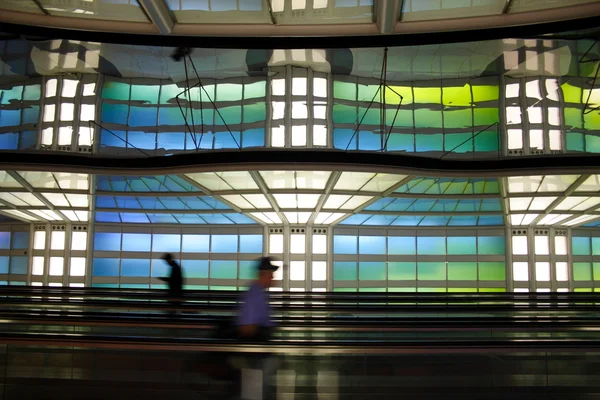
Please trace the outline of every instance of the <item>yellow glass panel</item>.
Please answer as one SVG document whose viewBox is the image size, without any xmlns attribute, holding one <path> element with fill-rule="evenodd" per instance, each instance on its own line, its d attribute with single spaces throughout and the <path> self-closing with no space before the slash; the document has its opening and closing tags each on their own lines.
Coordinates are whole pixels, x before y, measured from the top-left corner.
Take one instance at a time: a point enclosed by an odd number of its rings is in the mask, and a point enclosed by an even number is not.
<svg viewBox="0 0 600 400">
<path fill-rule="evenodd" d="M 440 104 L 441 100 L 441 88 L 414 88 L 415 98 L 414 102 L 422 104 Z"/>
<path fill-rule="evenodd" d="M 467 84 L 462 87 L 443 87 L 443 104 L 450 106 L 471 106 L 472 101 L 471 96 L 470 85 Z"/>
<path fill-rule="evenodd" d="M 398 95 L 402 96 L 402 105 L 410 104 L 414 101 L 411 87 L 401 86 L 393 86 L 389 85 L 391 86 L 385 90 L 385 100 L 387 104 L 391 104 L 398 105 L 400 102 L 400 98 Z"/>
<path fill-rule="evenodd" d="M 574 103 L 581 103 L 582 93 L 582 89 L 578 87 L 571 85 L 568 83 L 564 83 L 561 87 L 563 94 L 564 100 L 565 102 Z"/>
<path fill-rule="evenodd" d="M 473 97 L 473 102 L 478 102 L 498 100 L 499 98 L 499 86 L 492 86 L 484 85 L 480 86 L 476 85 L 472 87 Z"/>
</svg>

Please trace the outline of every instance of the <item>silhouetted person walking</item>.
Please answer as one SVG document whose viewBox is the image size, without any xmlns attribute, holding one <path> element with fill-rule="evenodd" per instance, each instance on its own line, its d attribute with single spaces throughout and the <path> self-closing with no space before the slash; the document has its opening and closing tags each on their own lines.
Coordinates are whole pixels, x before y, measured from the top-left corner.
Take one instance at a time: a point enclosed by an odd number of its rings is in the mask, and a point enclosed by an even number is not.
<svg viewBox="0 0 600 400">
<path fill-rule="evenodd" d="M 172 299 L 172 305 L 176 307 L 180 304 L 180 300 L 173 300 L 182 297 L 183 278 L 182 269 L 180 265 L 174 259 L 172 254 L 167 253 L 162 257 L 171 267 L 171 272 L 169 277 L 161 277 L 160 279 L 168 283 L 169 289 L 169 295 Z"/>
</svg>

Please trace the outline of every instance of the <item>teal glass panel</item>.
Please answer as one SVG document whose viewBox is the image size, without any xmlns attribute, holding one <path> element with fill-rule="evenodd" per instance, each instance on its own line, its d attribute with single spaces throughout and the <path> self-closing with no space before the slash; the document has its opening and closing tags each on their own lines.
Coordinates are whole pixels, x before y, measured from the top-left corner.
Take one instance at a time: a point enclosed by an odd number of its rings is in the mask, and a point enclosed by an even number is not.
<svg viewBox="0 0 600 400">
<path fill-rule="evenodd" d="M 356 288 L 334 288 L 334 292 L 357 292 L 358 289 Z"/>
<path fill-rule="evenodd" d="M 345 150 L 348 146 L 348 149 L 352 149 L 356 150 L 357 146 L 358 139 L 357 135 L 354 135 L 354 131 L 350 129 L 334 129 L 333 136 L 333 143 L 334 147 L 339 149 L 343 149 Z"/>
<path fill-rule="evenodd" d="M 567 151 L 577 151 L 582 152 L 585 150 L 584 139 L 584 134 L 577 132 L 566 132 L 566 143 Z"/>
<path fill-rule="evenodd" d="M 237 261 L 233 260 L 210 260 L 210 279 L 237 279 Z"/>
<path fill-rule="evenodd" d="M 478 240 L 478 254 L 483 255 L 501 255 L 505 254 L 505 240 L 504 236 L 479 236 L 477 240 Z"/>
<path fill-rule="evenodd" d="M 177 104 L 175 99 L 177 95 L 178 95 L 184 91 L 184 88 L 180 88 L 175 84 L 166 84 L 162 86 L 160 94 L 160 104 L 162 105 L 173 104 Z M 183 96 L 180 97 L 180 102 L 184 101 L 183 100 Z M 180 113 L 178 106 L 175 110 Z"/>
<path fill-rule="evenodd" d="M 371 107 L 372 108 L 367 109 L 367 107 L 358 107 L 358 121 L 362 120 L 363 125 L 381 125 L 381 115 L 379 110 L 375 108 Z"/>
<path fill-rule="evenodd" d="M 0 274 L 8 274 L 9 272 L 9 257 L 7 256 L 0 256 Z"/>
<path fill-rule="evenodd" d="M 386 262 L 359 262 L 359 280 L 385 280 L 387 275 L 386 270 Z"/>
<path fill-rule="evenodd" d="M 128 106 L 124 104 L 112 104 L 104 103 L 102 106 L 102 120 L 103 122 L 119 124 L 125 125 L 127 122 L 127 118 L 129 110 Z M 124 145 L 121 145 L 122 148 Z"/>
<path fill-rule="evenodd" d="M 121 100 L 125 101 L 129 100 L 130 86 L 129 84 L 119 82 L 105 81 L 104 86 L 102 92 L 102 97 L 105 99 Z"/>
<path fill-rule="evenodd" d="M 333 266 L 334 272 L 334 280 L 343 281 L 350 281 L 357 280 L 357 262 L 343 262 L 335 261 Z"/>
<path fill-rule="evenodd" d="M 379 134 L 374 133 L 370 131 L 361 131 L 358 133 L 359 139 L 359 150 L 366 150 L 364 151 L 373 150 L 381 150 L 384 143 L 382 142 L 383 136 Z"/>
<path fill-rule="evenodd" d="M 223 84 L 218 84 L 217 86 L 216 101 L 222 102 L 223 101 L 238 101 L 242 100 L 242 92 L 243 86 L 239 84 L 234 84 L 227 83 Z"/>
<path fill-rule="evenodd" d="M 29 85 L 24 87 L 23 100 L 28 101 L 35 101 L 40 100 L 41 96 L 41 87 L 40 83 L 35 85 Z"/>
<path fill-rule="evenodd" d="M 412 134 L 406 134 L 392 133 L 389 138 L 387 144 L 387 151 L 398 151 L 415 152 L 415 136 Z"/>
<path fill-rule="evenodd" d="M 181 265 L 184 277 L 187 278 L 208 278 L 209 264 L 209 260 L 181 260 Z"/>
<path fill-rule="evenodd" d="M 418 109 L 414 111 L 414 118 L 415 128 L 443 128 L 442 115 L 442 111 L 434 111 L 426 109 Z"/>
<path fill-rule="evenodd" d="M 600 137 L 593 135 L 586 135 L 585 139 L 586 141 L 586 152 L 591 153 L 599 153 L 600 151 Z"/>
<path fill-rule="evenodd" d="M 120 259 L 116 258 L 94 258 L 92 266 L 92 276 L 97 277 L 119 276 L 119 269 Z"/>
<path fill-rule="evenodd" d="M 446 262 L 417 262 L 417 280 L 446 280 Z"/>
<path fill-rule="evenodd" d="M 473 135 L 472 133 L 455 133 L 451 134 L 447 132 L 444 136 L 444 150 L 458 153 L 471 152 L 473 151 L 473 143 L 472 139 Z"/>
<path fill-rule="evenodd" d="M 479 262 L 479 280 L 492 281 L 504 281 L 506 278 L 506 267 L 504 262 Z"/>
<path fill-rule="evenodd" d="M 264 98 L 266 95 L 266 81 L 260 81 L 255 83 L 245 84 L 244 87 L 244 99 L 259 98 Z"/>
<path fill-rule="evenodd" d="M 152 259 L 151 262 L 151 276 L 154 277 L 164 277 L 170 275 L 170 266 L 164 261 L 166 260 L 158 259 Z"/>
<path fill-rule="evenodd" d="M 386 237 L 382 236 L 359 236 L 359 254 L 386 254 Z"/>
<path fill-rule="evenodd" d="M 351 124 L 356 124 L 358 121 L 357 107 L 353 106 L 338 104 L 334 104 L 333 109 L 332 115 L 334 124 L 344 124 L 342 123 Z"/>
<path fill-rule="evenodd" d="M 121 276 L 132 277 L 150 277 L 150 259 L 121 259 Z"/>
<path fill-rule="evenodd" d="M 375 101 L 379 101 L 380 85 L 366 85 L 358 84 L 358 95 L 357 100 L 360 101 L 369 102 L 373 101 L 374 96 L 375 97 Z"/>
<path fill-rule="evenodd" d="M 499 113 L 498 108 L 474 108 L 474 126 L 488 126 L 493 124 L 499 122 Z"/>
<path fill-rule="evenodd" d="M 150 104 L 157 104 L 159 99 L 159 93 L 161 89 L 160 85 L 131 85 L 131 101 L 139 101 Z"/>
<path fill-rule="evenodd" d="M 499 150 L 499 137 L 498 132 L 494 131 L 485 131 L 478 134 L 474 139 L 475 151 L 478 152 L 490 152 Z"/>
<path fill-rule="evenodd" d="M 248 129 L 243 132 L 242 143 L 242 147 L 246 148 L 247 147 L 265 147 L 265 132 L 263 128 L 258 129 Z"/>
<path fill-rule="evenodd" d="M 446 255 L 446 237 L 417 237 L 417 250 L 419 255 Z"/>
<path fill-rule="evenodd" d="M 573 255 L 591 255 L 591 242 L 589 237 L 582 237 L 572 236 L 572 249 Z"/>
<path fill-rule="evenodd" d="M 592 255 L 600 255 L 600 237 L 593 237 L 591 238 L 592 248 Z"/>
<path fill-rule="evenodd" d="M 468 109 L 450 110 L 445 110 L 443 113 L 444 127 L 452 129 L 453 128 L 465 128 L 473 126 L 472 109 Z"/>
<path fill-rule="evenodd" d="M 416 262 L 388 262 L 388 280 L 416 280 Z"/>
<path fill-rule="evenodd" d="M 443 151 L 443 134 L 415 134 L 416 142 L 416 152 L 439 151 Z"/>
<path fill-rule="evenodd" d="M 477 254 L 477 241 L 476 237 L 447 237 L 447 254 L 452 255 L 473 255 Z"/>
<path fill-rule="evenodd" d="M 243 106 L 243 123 L 253 123 L 266 120 L 266 106 L 264 102 L 259 103 L 251 104 Z"/>
<path fill-rule="evenodd" d="M 134 284 L 129 283 L 125 284 L 120 284 L 119 287 L 125 289 L 149 289 L 150 285 L 148 284 Z"/>
<path fill-rule="evenodd" d="M 448 262 L 448 280 L 466 280 L 473 281 L 477 280 L 477 262 Z"/>
<path fill-rule="evenodd" d="M 258 275 L 257 267 L 257 262 L 255 261 L 239 261 L 239 279 L 245 279 L 250 280 L 255 279 Z"/>
<path fill-rule="evenodd" d="M 26 256 L 11 256 L 10 261 L 10 271 L 9 269 L 10 274 L 27 274 L 28 264 L 28 257 Z"/>
<path fill-rule="evenodd" d="M 151 248 L 151 234 L 139 234 L 123 233 L 123 240 L 122 251 L 142 251 L 149 252 Z"/>
<path fill-rule="evenodd" d="M 414 237 L 392 236 L 388 236 L 388 255 L 412 255 L 416 254 L 416 238 Z"/>
<path fill-rule="evenodd" d="M 115 283 L 116 284 L 104 283 L 95 283 L 91 285 L 93 286 L 91 287 L 105 288 L 118 288 L 119 286 L 119 285 Z"/>
<path fill-rule="evenodd" d="M 355 101 L 357 97 L 357 85 L 354 83 L 343 82 L 337 81 L 333 81 L 333 94 L 334 98 Z"/>
<path fill-rule="evenodd" d="M 358 254 L 357 236 L 344 235 L 334 235 L 334 254 Z"/>
<path fill-rule="evenodd" d="M 215 117 L 215 125 L 224 125 L 224 121 L 228 126 L 233 125 L 241 123 L 241 106 L 235 106 L 223 107 L 219 109 L 220 115 L 217 114 Z M 239 138 L 238 141 L 239 144 Z"/>
<path fill-rule="evenodd" d="M 425 216 L 421 221 L 418 226 L 446 226 L 448 223 L 451 217 L 437 216 Z"/>
<path fill-rule="evenodd" d="M 413 111 L 410 109 L 402 109 L 398 110 L 395 108 L 390 108 L 386 110 L 386 126 L 391 127 L 393 122 L 393 127 L 397 128 L 399 127 L 412 129 L 413 125 Z M 390 141 L 392 140 L 390 137 Z"/>
<path fill-rule="evenodd" d="M 573 262 L 573 277 L 574 281 L 592 281 L 592 264 L 589 262 Z"/>
</svg>

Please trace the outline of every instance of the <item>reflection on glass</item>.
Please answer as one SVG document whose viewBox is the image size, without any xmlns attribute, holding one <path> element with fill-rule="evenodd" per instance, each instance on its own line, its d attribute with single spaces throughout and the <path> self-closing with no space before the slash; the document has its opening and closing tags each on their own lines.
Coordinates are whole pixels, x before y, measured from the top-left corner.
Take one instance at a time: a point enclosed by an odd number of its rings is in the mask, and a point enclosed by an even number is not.
<svg viewBox="0 0 600 400">
<path fill-rule="evenodd" d="M 112 20 L 138 22 L 148 22 L 147 17 L 140 7 L 137 0 L 96 0 L 74 1 L 46 0 L 40 0 L 39 2 L 44 9 L 52 16 L 60 16 Z"/>
</svg>

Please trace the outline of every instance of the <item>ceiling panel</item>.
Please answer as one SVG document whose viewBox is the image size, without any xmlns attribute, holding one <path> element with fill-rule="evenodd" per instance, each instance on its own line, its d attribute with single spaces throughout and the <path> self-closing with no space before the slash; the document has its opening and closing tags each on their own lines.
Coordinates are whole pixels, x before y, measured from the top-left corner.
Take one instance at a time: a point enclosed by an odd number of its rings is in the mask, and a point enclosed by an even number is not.
<svg viewBox="0 0 600 400">
<path fill-rule="evenodd" d="M 136 0 L 95 0 L 91 1 L 87 0 L 69 1 L 45 0 L 38 0 L 43 8 L 53 16 L 60 16 L 78 18 L 85 18 L 134 22 L 148 22 L 148 19 Z"/>
</svg>

